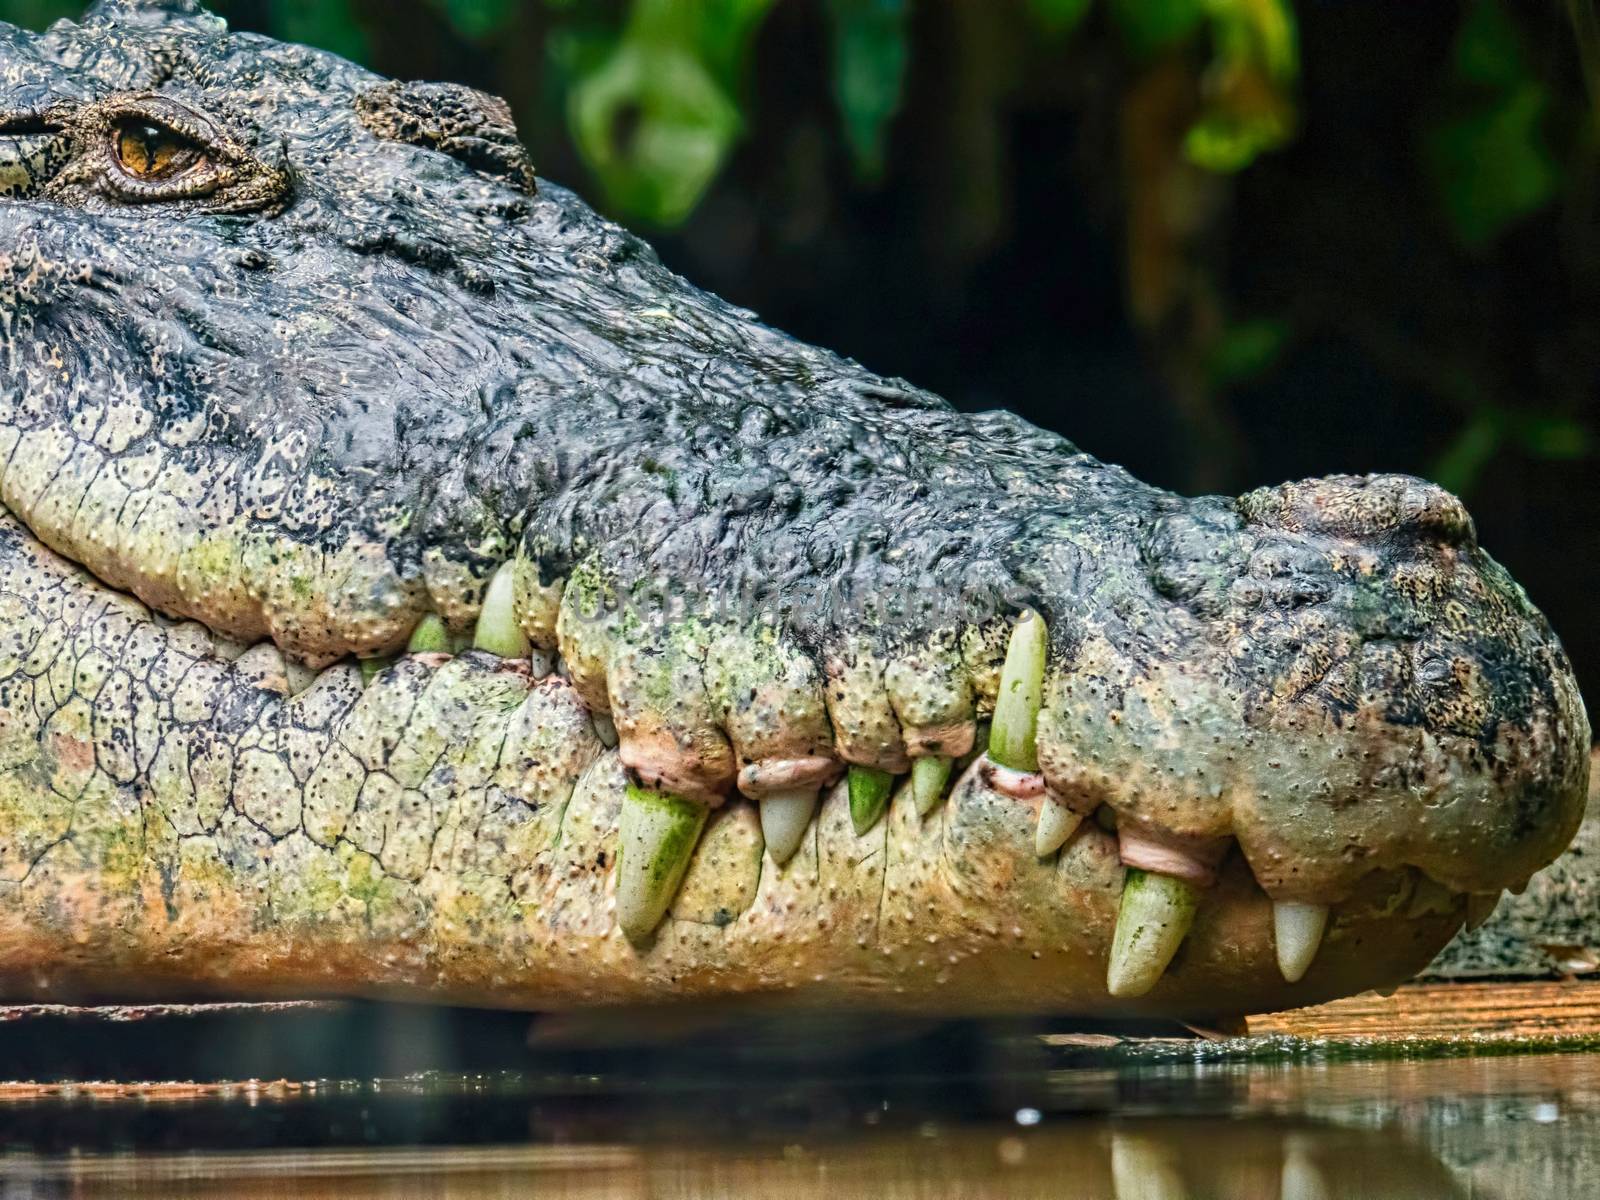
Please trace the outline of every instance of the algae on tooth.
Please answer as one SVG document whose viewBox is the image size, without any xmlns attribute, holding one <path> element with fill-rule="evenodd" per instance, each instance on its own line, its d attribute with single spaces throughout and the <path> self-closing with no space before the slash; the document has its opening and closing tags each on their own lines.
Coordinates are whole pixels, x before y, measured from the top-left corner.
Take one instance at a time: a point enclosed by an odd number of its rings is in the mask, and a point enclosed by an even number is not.
<svg viewBox="0 0 1600 1200">
<path fill-rule="evenodd" d="M 488 586 L 473 635 L 473 646 L 501 657 L 515 659 L 528 657 L 531 646 L 515 614 L 514 565 L 507 561 L 497 569 Z"/>
<path fill-rule="evenodd" d="M 706 823 L 708 809 L 703 805 L 670 793 L 651 791 L 629 783 L 621 807 L 617 864 L 616 907 L 618 924 L 627 938 L 636 944 L 647 940 L 672 902 Z"/>
<path fill-rule="evenodd" d="M 1133 868 L 1127 869 L 1107 973 L 1107 989 L 1113 997 L 1130 998 L 1144 995 L 1156 985 L 1190 929 L 1197 906 L 1197 894 L 1190 884 L 1178 879 Z"/>
<path fill-rule="evenodd" d="M 912 765 L 912 792 L 918 816 L 926 816 L 935 808 L 943 796 L 952 771 L 953 761 L 950 757 L 935 755 L 916 758 Z"/>
<path fill-rule="evenodd" d="M 996 763 L 1014 770 L 1031 772 L 1038 771 L 1036 745 L 1037 720 L 1041 706 L 1049 635 L 1044 619 L 1031 609 L 1024 611 L 1011 632 L 990 729 L 989 756 Z"/>
<path fill-rule="evenodd" d="M 429 613 L 423 617 L 414 630 L 407 644 L 407 652 L 412 653 L 449 653 L 452 649 L 451 637 L 442 619 L 437 614 Z"/>
<path fill-rule="evenodd" d="M 874 826 L 885 810 L 893 784 L 893 775 L 886 771 L 858 765 L 850 765 L 848 773 L 848 796 L 853 827 L 858 836 L 864 835 Z"/>
</svg>

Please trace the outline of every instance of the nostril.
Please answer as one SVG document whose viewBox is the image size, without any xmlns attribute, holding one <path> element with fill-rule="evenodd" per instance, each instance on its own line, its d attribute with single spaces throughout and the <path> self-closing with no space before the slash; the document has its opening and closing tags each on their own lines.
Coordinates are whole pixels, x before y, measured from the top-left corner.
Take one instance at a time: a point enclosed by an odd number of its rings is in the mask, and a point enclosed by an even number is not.
<svg viewBox="0 0 1600 1200">
<path fill-rule="evenodd" d="M 1472 519 L 1458 498 L 1434 484 L 1406 475 L 1370 475 L 1366 476 L 1337 476 L 1293 482 L 1250 492 L 1238 500 L 1238 510 L 1250 524 L 1294 532 L 1327 534 L 1350 539 L 1401 533 L 1431 537 L 1450 544 L 1470 545 L 1476 540 Z"/>
</svg>

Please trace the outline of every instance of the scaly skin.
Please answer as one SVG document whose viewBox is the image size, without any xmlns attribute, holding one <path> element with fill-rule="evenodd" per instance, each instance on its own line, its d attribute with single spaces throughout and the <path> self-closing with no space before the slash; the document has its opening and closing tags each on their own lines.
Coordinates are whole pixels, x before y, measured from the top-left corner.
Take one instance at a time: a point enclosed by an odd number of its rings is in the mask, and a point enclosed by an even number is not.
<svg viewBox="0 0 1600 1200">
<path fill-rule="evenodd" d="M 1398 475 L 1306 481 L 1231 499 L 1171 497 L 1006 414 L 959 415 L 937 398 L 780 335 L 663 271 L 646 247 L 532 174 L 500 102 L 459 87 L 390 84 L 328 55 L 243 35 L 177 2 L 109 4 L 38 37 L 0 26 L 0 496 L 13 516 L 1 528 L 0 975 L 8 992 L 359 992 L 545 1007 L 751 994 L 953 1010 L 1048 1009 L 1218 1013 L 1297 1003 L 1404 978 L 1461 924 L 1465 896 L 1519 883 L 1567 844 L 1583 811 L 1589 729 L 1561 646 L 1519 589 L 1480 548 L 1459 501 Z M 870 829 L 851 827 L 844 764 L 903 774 L 917 755 L 966 756 L 994 702 L 1009 629 L 1025 608 L 1044 616 L 1051 640 L 1036 741 L 1040 775 L 978 761 L 924 819 L 903 790 Z M 628 779 L 713 811 L 660 929 L 618 928 L 616 827 Z M 1136 1000 L 1104 991 L 1125 861 L 1200 888 L 1194 927 L 1153 992 Z M 1285 984 L 1273 959 L 1272 900 L 1336 906 L 1305 979 Z M 792 861 L 773 864 L 750 797 L 831 787 Z M 397 655 L 430 613 L 461 637 L 529 658 L 423 652 L 363 673 L 348 658 Z M 180 149 L 168 175 L 140 180 L 121 138 L 153 124 Z M 1091 819 L 1054 853 L 1034 854 L 1035 815 L 1050 797 Z"/>
</svg>

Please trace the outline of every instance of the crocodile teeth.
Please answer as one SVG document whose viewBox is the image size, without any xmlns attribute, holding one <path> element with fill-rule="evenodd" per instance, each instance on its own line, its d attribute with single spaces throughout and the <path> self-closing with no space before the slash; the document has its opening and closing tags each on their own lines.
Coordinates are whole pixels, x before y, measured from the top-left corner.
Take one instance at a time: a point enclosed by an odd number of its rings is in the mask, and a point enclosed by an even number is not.
<svg viewBox="0 0 1600 1200">
<path fill-rule="evenodd" d="M 707 807 L 672 794 L 647 790 L 631 784 L 626 789 L 620 816 L 616 905 L 618 923 L 626 937 L 636 945 L 649 938 L 674 898 L 704 827 L 708 813 Z"/>
<path fill-rule="evenodd" d="M 1156 986 L 1193 922 L 1197 903 L 1196 891 L 1184 881 L 1134 868 L 1127 870 L 1108 968 L 1106 985 L 1112 997 L 1127 998 L 1142 996 Z"/>
<path fill-rule="evenodd" d="M 530 644 L 516 617 L 514 605 L 514 563 L 507 561 L 497 569 L 488 586 L 473 635 L 473 646 L 504 658 L 518 659 L 529 657 Z"/>
<path fill-rule="evenodd" d="M 875 825 L 886 808 L 894 778 L 890 772 L 858 765 L 851 765 L 848 772 L 848 797 L 853 826 L 857 836 L 863 835 Z"/>
<path fill-rule="evenodd" d="M 1285 980 L 1291 983 L 1300 981 L 1313 962 L 1321 943 L 1329 913 L 1328 905 L 1288 901 L 1273 904 L 1276 953 L 1280 970 Z"/>
<path fill-rule="evenodd" d="M 933 810 L 943 796 L 952 771 L 953 761 L 950 757 L 934 755 L 916 758 L 912 765 L 912 792 L 915 806 L 919 816 L 925 816 Z"/>
<path fill-rule="evenodd" d="M 1036 747 L 1037 718 L 1040 710 L 1048 644 L 1047 628 L 1043 618 L 1030 609 L 1023 612 L 1011 633 L 1001 675 L 991 727 L 988 750 L 991 760 L 1016 771 L 1033 772 L 1038 770 Z"/>
<path fill-rule="evenodd" d="M 1495 891 L 1495 893 L 1472 893 L 1468 895 L 1465 927 L 1469 932 L 1478 929 L 1492 916 L 1503 894 Z"/>
<path fill-rule="evenodd" d="M 418 623 L 407 644 L 407 651 L 411 653 L 449 653 L 452 649 L 451 637 L 442 619 L 437 614 L 428 614 Z"/>
<path fill-rule="evenodd" d="M 600 741 L 609 749 L 614 749 L 618 745 L 619 737 L 613 720 L 609 714 L 596 712 L 592 714 L 591 721 L 596 734 Z"/>
<path fill-rule="evenodd" d="M 1070 808 L 1052 793 L 1047 792 L 1042 801 L 1036 828 L 1036 854 L 1042 858 L 1053 854 L 1071 837 L 1083 820 L 1083 816 Z"/>
<path fill-rule="evenodd" d="M 762 830 L 767 850 L 776 865 L 784 865 L 798 849 L 818 804 L 818 788 L 798 788 L 767 793 L 758 800 Z"/>
</svg>

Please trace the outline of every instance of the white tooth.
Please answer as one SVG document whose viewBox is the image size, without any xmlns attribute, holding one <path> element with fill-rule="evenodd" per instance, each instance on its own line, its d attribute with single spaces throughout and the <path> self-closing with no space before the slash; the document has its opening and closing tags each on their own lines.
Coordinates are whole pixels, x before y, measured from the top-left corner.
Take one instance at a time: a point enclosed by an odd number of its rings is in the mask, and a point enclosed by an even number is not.
<svg viewBox="0 0 1600 1200">
<path fill-rule="evenodd" d="M 618 744 L 619 738 L 613 719 L 607 714 L 596 712 L 592 714 L 591 721 L 597 736 L 607 748 L 615 749 Z"/>
<path fill-rule="evenodd" d="M 1503 893 L 1494 893 L 1473 893 L 1468 895 L 1465 927 L 1469 932 L 1478 929 L 1493 915 Z"/>
<path fill-rule="evenodd" d="M 799 847 L 818 804 L 818 789 L 813 787 L 771 792 L 759 799 L 759 807 L 762 829 L 767 851 L 777 865 L 783 865 L 792 857 Z"/>
<path fill-rule="evenodd" d="M 548 652 L 536 649 L 530 649 L 529 657 L 530 675 L 533 679 L 542 679 L 551 674 L 551 657 Z"/>
<path fill-rule="evenodd" d="M 1176 1150 L 1158 1140 L 1131 1133 L 1115 1132 L 1111 1141 L 1111 1174 L 1115 1200 L 1187 1200 L 1191 1195 L 1175 1160 Z"/>
<path fill-rule="evenodd" d="M 1285 901 L 1273 904 L 1275 940 L 1278 963 L 1284 979 L 1291 983 L 1300 981 L 1313 962 L 1321 943 L 1329 913 L 1329 906 L 1319 904 Z"/>
<path fill-rule="evenodd" d="M 630 942 L 640 943 L 649 937 L 674 899 L 709 815 L 705 806 L 669 793 L 651 791 L 629 784 L 621 807 L 617 866 L 616 909 L 618 924 Z"/>
<path fill-rule="evenodd" d="M 530 644 L 516 617 L 514 603 L 514 563 L 507 561 L 499 567 L 489 583 L 473 636 L 473 646 L 505 658 L 517 659 L 529 657 Z"/>
<path fill-rule="evenodd" d="M 1053 854 L 1071 837 L 1083 820 L 1083 816 L 1070 808 L 1052 793 L 1047 792 L 1041 806 L 1036 829 L 1036 854 L 1042 858 Z"/>
<path fill-rule="evenodd" d="M 1130 868 L 1126 872 L 1119 914 L 1108 966 L 1107 987 L 1112 996 L 1122 998 L 1140 997 L 1155 987 L 1192 925 L 1197 904 L 1197 894 L 1189 884 L 1175 878 Z"/>
</svg>

